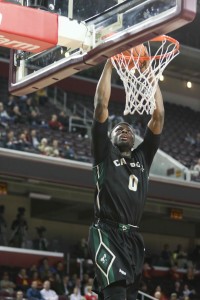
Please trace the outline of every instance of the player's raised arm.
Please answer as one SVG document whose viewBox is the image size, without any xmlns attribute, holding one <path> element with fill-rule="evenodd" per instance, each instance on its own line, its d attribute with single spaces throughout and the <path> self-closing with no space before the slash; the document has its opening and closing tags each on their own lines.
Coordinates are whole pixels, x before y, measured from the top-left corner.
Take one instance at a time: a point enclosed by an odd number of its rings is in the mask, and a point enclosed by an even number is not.
<svg viewBox="0 0 200 300">
<path fill-rule="evenodd" d="M 105 65 L 101 76 L 97 85 L 96 91 L 94 99 L 94 117 L 98 122 L 103 123 L 108 117 L 108 105 L 110 97 L 111 91 L 111 82 L 112 68 L 112 64 L 110 60 L 111 59 L 108 59 Z"/>
<path fill-rule="evenodd" d="M 155 101 L 156 107 L 148 124 L 148 126 L 153 133 L 156 134 L 160 134 L 162 131 L 164 123 L 164 110 L 163 99 L 161 91 L 159 86 L 158 84 L 157 89 L 155 95 Z"/>
</svg>

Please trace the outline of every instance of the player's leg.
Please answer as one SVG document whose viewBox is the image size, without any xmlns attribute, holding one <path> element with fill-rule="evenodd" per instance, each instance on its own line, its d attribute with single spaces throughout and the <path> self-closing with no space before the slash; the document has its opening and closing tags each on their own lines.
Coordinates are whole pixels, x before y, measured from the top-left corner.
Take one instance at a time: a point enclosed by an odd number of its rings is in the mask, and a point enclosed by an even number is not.
<svg viewBox="0 0 200 300">
<path fill-rule="evenodd" d="M 116 282 L 108 286 L 103 290 L 103 294 L 104 296 L 103 300 L 126 300 L 126 286 L 125 281 L 118 281 L 120 282 Z"/>
<path fill-rule="evenodd" d="M 135 288 L 134 285 L 132 285 L 128 287 L 127 290 L 127 300 L 136 300 L 137 298 L 138 293 L 138 289 Z"/>
</svg>

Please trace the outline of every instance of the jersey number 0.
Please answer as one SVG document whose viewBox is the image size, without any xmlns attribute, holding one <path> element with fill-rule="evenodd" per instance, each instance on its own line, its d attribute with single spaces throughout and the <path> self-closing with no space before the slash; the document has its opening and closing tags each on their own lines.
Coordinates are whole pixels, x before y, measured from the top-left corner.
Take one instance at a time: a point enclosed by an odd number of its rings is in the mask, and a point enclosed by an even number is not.
<svg viewBox="0 0 200 300">
<path fill-rule="evenodd" d="M 129 176 L 129 183 L 128 188 L 132 191 L 137 191 L 138 182 L 138 178 L 134 175 L 133 174 Z"/>
</svg>

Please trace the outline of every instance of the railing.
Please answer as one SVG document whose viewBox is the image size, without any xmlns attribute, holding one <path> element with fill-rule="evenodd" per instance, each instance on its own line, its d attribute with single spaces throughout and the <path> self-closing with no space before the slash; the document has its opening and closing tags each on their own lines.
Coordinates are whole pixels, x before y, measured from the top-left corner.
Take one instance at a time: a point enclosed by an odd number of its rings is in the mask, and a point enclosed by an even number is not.
<svg viewBox="0 0 200 300">
<path fill-rule="evenodd" d="M 141 295 L 140 300 L 145 300 L 148 299 L 155 300 L 157 299 L 143 292 L 139 291 L 138 293 Z"/>
</svg>

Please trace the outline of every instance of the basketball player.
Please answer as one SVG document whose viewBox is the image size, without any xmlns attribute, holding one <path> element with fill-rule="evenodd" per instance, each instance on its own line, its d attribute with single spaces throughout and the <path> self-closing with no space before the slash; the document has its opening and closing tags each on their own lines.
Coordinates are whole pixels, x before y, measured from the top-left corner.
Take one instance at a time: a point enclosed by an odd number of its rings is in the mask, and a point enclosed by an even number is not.
<svg viewBox="0 0 200 300">
<path fill-rule="evenodd" d="M 95 266 L 95 275 L 93 290 L 99 294 L 99 299 L 114 300 L 135 300 L 137 296 L 139 282 L 142 271 L 144 256 L 144 245 L 143 240 L 139 232 L 139 225 L 145 203 L 148 186 L 148 179 L 150 167 L 155 154 L 159 146 L 160 136 L 163 127 L 164 119 L 164 110 L 162 96 L 158 86 L 155 96 L 156 100 L 156 107 L 148 124 L 143 142 L 135 149 L 133 149 L 135 137 L 133 128 L 127 123 L 123 122 L 116 125 L 108 137 L 108 107 L 111 91 L 112 62 L 108 60 L 105 65 L 102 74 L 98 83 L 94 100 L 94 118 L 92 130 L 92 148 L 94 159 L 94 165 L 93 169 L 96 184 L 95 201 L 94 205 L 95 215 L 95 223 L 90 227 L 88 244 L 91 256 Z"/>
</svg>

